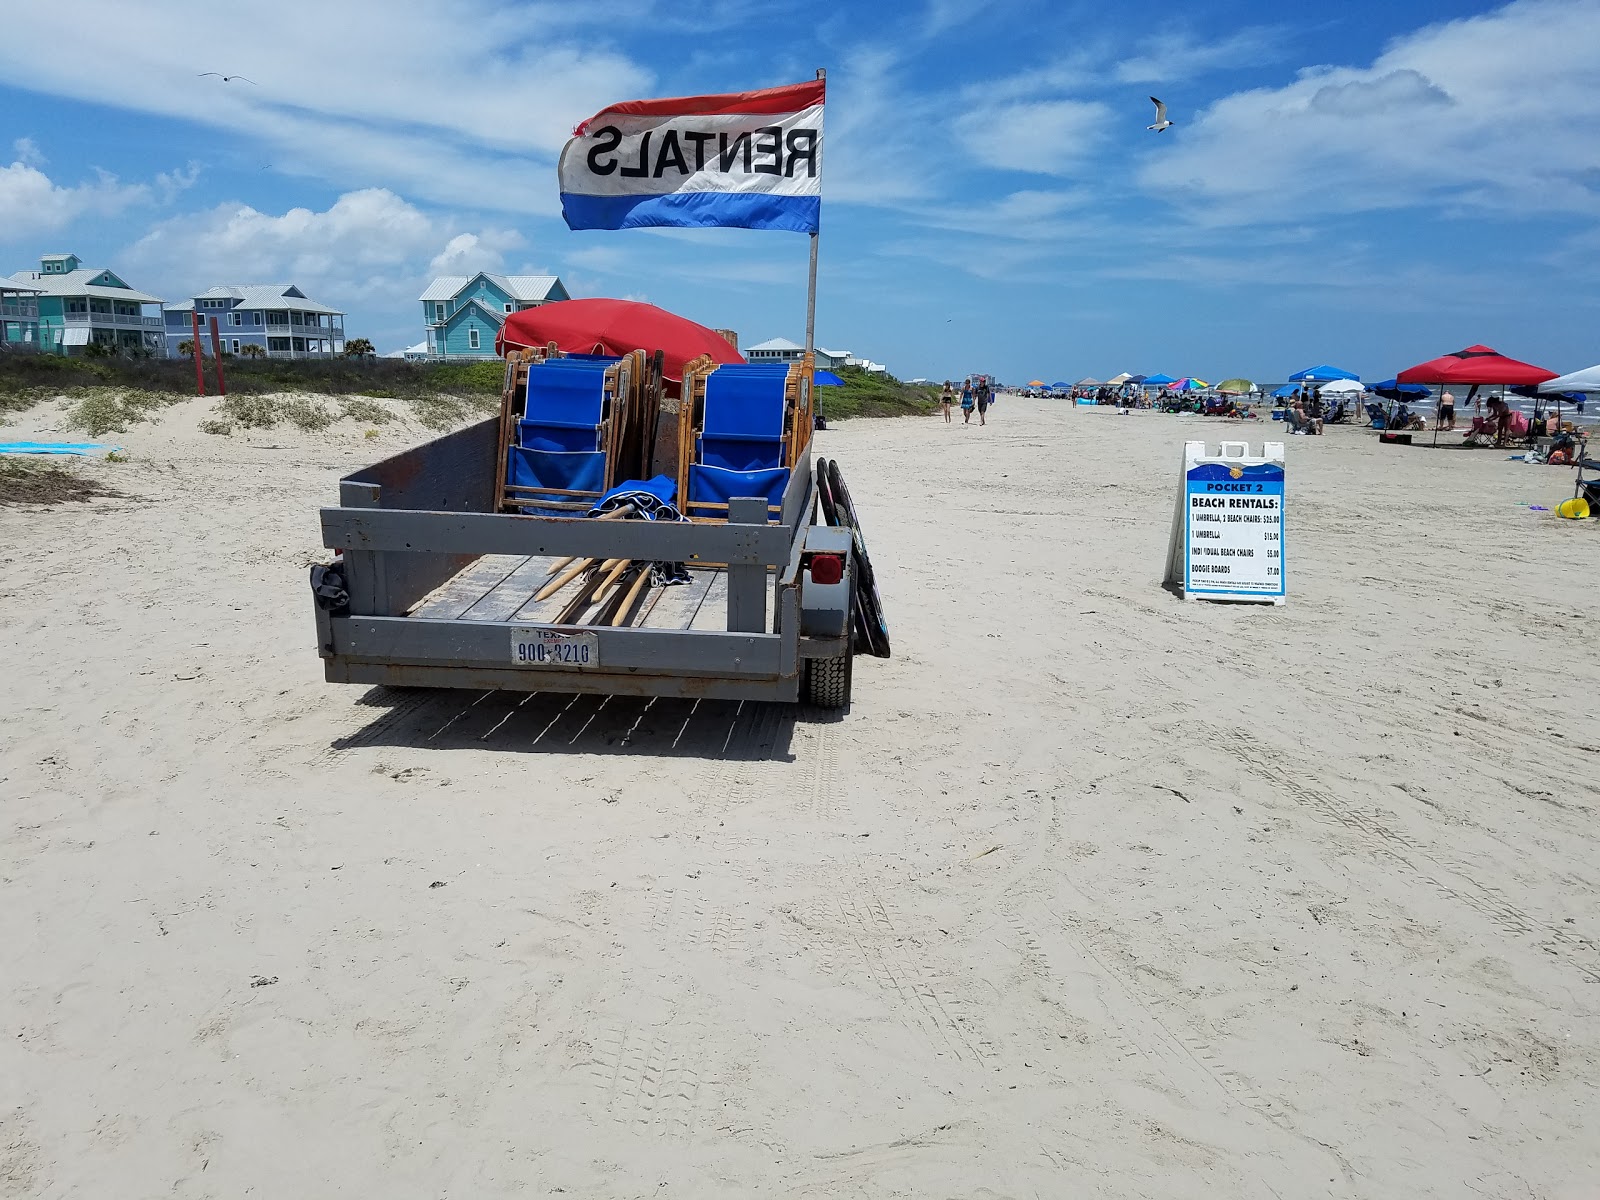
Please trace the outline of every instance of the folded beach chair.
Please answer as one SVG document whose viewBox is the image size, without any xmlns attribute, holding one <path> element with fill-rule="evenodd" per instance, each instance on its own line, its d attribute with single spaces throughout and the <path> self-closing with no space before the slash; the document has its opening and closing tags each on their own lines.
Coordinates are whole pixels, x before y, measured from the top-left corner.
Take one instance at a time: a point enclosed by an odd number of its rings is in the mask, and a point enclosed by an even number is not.
<svg viewBox="0 0 1600 1200">
<path fill-rule="evenodd" d="M 632 375 L 632 360 L 573 356 L 528 363 L 509 397 L 502 419 L 503 434 L 510 433 L 500 507 L 537 515 L 583 515 L 613 483 L 613 455 L 621 432 Z"/>
<path fill-rule="evenodd" d="M 1578 471 L 1575 486 L 1574 497 L 1586 500 L 1593 514 L 1600 515 L 1600 460 L 1589 458 L 1581 451 L 1577 461 Z"/>
<path fill-rule="evenodd" d="M 765 497 L 771 514 L 781 511 L 781 501 L 797 456 L 809 442 L 811 426 L 809 364 L 736 364 L 713 367 L 703 373 L 686 372 L 682 404 L 691 417 L 690 435 L 682 439 L 680 487 L 684 511 L 693 519 L 726 519 L 730 499 L 741 497 Z"/>
</svg>

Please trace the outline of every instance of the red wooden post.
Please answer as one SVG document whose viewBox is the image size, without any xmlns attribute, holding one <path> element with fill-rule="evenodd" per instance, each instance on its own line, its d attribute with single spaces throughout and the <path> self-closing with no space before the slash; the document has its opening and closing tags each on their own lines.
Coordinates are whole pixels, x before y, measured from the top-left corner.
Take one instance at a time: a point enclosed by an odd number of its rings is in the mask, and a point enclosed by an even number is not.
<svg viewBox="0 0 1600 1200">
<path fill-rule="evenodd" d="M 206 395 L 205 383 L 202 360 L 202 352 L 200 334 L 200 320 L 198 311 L 194 310 L 191 314 L 192 335 L 191 344 L 194 359 L 197 382 L 197 395 L 202 397 Z"/>
<path fill-rule="evenodd" d="M 217 317 L 210 317 L 210 332 L 217 383 L 218 396 L 226 396 L 218 321 Z"/>
</svg>

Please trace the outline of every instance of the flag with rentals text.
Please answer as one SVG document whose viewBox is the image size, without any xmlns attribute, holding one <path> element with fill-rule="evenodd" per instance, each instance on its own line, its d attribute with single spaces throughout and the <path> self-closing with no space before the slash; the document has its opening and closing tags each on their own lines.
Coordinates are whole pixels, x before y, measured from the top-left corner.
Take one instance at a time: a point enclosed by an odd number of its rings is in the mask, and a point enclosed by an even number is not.
<svg viewBox="0 0 1600 1200">
<path fill-rule="evenodd" d="M 559 176 L 564 218 L 571 229 L 617 229 L 659 226 L 772 229 L 817 233 L 819 224 L 825 82 L 817 81 L 741 93 L 628 102 L 609 107 L 578 126 L 560 157 Z"/>
</svg>

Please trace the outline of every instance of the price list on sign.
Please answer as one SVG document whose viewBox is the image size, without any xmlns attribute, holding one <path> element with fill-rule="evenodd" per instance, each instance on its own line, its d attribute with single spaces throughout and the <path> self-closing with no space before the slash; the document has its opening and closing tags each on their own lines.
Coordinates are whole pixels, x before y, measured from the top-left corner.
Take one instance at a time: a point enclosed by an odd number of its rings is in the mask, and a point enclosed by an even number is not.
<svg viewBox="0 0 1600 1200">
<path fill-rule="evenodd" d="M 1203 443 L 1190 443 L 1186 448 L 1183 478 L 1175 521 L 1168 579 L 1180 583 L 1186 597 L 1280 603 L 1287 594 L 1284 531 L 1285 477 L 1281 444 L 1266 444 L 1262 455 L 1250 456 L 1244 443 L 1223 443 L 1221 455 L 1206 455 Z"/>
</svg>

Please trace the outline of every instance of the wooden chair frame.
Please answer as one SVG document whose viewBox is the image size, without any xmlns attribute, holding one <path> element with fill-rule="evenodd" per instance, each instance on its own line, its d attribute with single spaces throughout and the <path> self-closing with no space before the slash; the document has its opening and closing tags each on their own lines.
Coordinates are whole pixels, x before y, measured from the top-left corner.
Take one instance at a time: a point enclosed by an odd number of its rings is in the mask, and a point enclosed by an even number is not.
<svg viewBox="0 0 1600 1200">
<path fill-rule="evenodd" d="M 705 383 L 719 367 L 705 355 L 685 365 L 679 421 L 678 486 L 681 511 L 688 512 L 689 471 L 694 459 L 696 447 L 704 431 Z M 814 356 L 808 353 L 801 361 L 790 366 L 785 382 L 785 407 L 782 462 L 793 472 L 809 449 L 813 425 L 813 390 Z M 694 505 L 696 509 L 722 510 L 723 516 L 690 516 L 693 522 L 725 522 L 728 503 L 702 502 Z M 781 514 L 781 505 L 769 505 L 769 514 Z"/>
<path fill-rule="evenodd" d="M 535 504 L 540 507 L 580 515 L 593 506 L 585 499 L 597 499 L 614 485 L 619 450 L 628 425 L 629 415 L 635 408 L 634 391 L 642 379 L 644 360 L 643 351 L 634 352 L 605 369 L 600 441 L 605 460 L 603 491 L 594 492 L 544 488 L 510 484 L 507 480 L 509 452 L 514 442 L 517 421 L 526 413 L 526 392 L 529 366 L 565 356 L 553 342 L 544 347 L 515 349 L 507 353 L 502 393 L 496 476 L 495 509 L 501 512 L 519 512 L 526 505 Z"/>
</svg>

